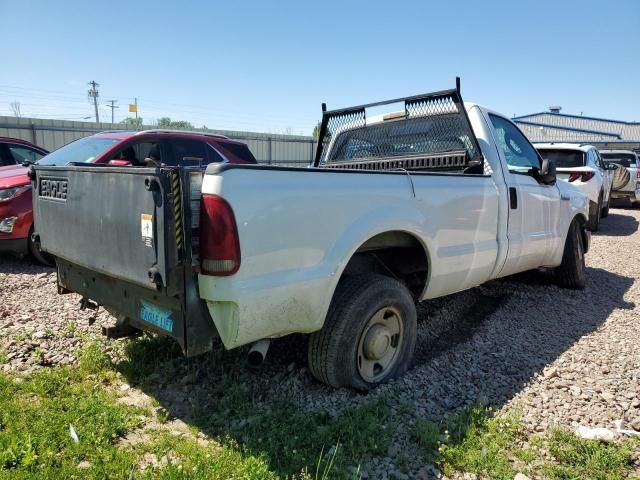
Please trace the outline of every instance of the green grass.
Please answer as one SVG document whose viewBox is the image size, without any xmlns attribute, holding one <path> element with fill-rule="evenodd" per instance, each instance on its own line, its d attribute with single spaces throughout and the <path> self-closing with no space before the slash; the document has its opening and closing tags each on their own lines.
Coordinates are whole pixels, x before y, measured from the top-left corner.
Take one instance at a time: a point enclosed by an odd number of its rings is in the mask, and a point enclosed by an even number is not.
<svg viewBox="0 0 640 480">
<path fill-rule="evenodd" d="M 635 450 L 640 444 L 631 440 L 624 441 L 621 445 L 593 440 L 585 440 L 577 438 L 573 433 L 557 429 L 551 431 L 546 442 L 548 450 L 558 462 L 545 466 L 544 472 L 548 478 L 557 479 L 589 478 L 595 480 L 612 480 L 622 478 L 630 469 L 632 465 L 631 457 Z"/>
<path fill-rule="evenodd" d="M 585 478 L 603 480 L 623 478 L 632 469 L 632 454 L 639 444 L 634 440 L 626 440 L 621 443 L 610 443 L 580 439 L 571 432 L 560 429 L 555 429 L 530 441 L 516 413 L 494 415 L 491 409 L 478 406 L 457 413 L 439 423 L 419 421 L 415 433 L 415 439 L 425 452 L 428 461 L 436 462 L 446 475 L 451 475 L 455 472 L 469 472 L 493 479 L 512 479 L 518 471 L 530 476 L 539 475 L 546 479 L 568 480 Z M 541 460 L 541 452 L 548 452 L 554 460 Z M 539 460 L 534 468 L 531 462 L 535 459 Z"/>
<path fill-rule="evenodd" d="M 79 366 L 47 369 L 22 377 L 11 377 L 0 373 L 0 478 L 41 479 L 62 478 L 103 479 L 107 478 L 130 479 L 144 478 L 177 479 L 201 477 L 212 478 L 245 478 L 250 479 L 277 478 L 262 457 L 245 455 L 240 450 L 217 445 L 204 446 L 192 439 L 172 436 L 165 431 L 154 435 L 152 444 L 141 444 L 128 449 L 117 445 L 120 439 L 141 425 L 141 415 L 150 415 L 145 409 L 125 405 L 116 401 L 114 392 L 118 374 L 112 369 L 111 362 L 98 345 L 91 345 L 80 356 Z M 138 467 L 140 459 L 145 453 L 155 452 L 159 459 L 170 451 L 180 462 L 143 470 Z M 70 436 L 70 424 L 78 435 L 78 444 Z M 78 468 L 83 462 L 87 468 Z"/>
<path fill-rule="evenodd" d="M 284 399 L 276 402 L 264 402 L 259 388 L 247 380 L 253 374 L 247 370 L 244 353 L 240 351 L 223 352 L 220 348 L 199 365 L 206 374 L 198 379 L 198 388 L 191 388 L 189 395 L 193 405 L 189 422 L 208 435 L 218 439 L 223 444 L 238 448 L 249 456 L 258 456 L 265 459 L 271 469 L 283 477 L 290 477 L 303 471 L 315 472 L 319 458 L 326 465 L 331 460 L 331 478 L 352 478 L 351 470 L 361 464 L 365 455 L 386 455 L 395 427 L 389 406 L 385 400 L 372 401 L 335 417 L 300 409 Z M 155 337 L 146 337 L 130 343 L 127 349 L 127 359 L 118 365 L 118 369 L 131 383 L 160 382 L 158 378 L 180 380 L 178 362 L 184 362 L 178 349 L 171 340 Z M 163 421 L 172 414 L 161 410 Z M 336 455 L 327 455 L 331 451 Z"/>
<path fill-rule="evenodd" d="M 122 374 L 131 383 L 149 381 L 147 376 L 163 372 L 163 380 L 180 373 L 179 362 L 186 362 L 170 344 L 155 338 L 147 338 L 130 343 L 128 350 L 130 356 L 115 364 L 104 352 L 104 346 L 98 343 L 89 344 L 79 355 L 76 366 L 41 370 L 23 377 L 0 375 L 0 479 L 97 478 L 137 479 L 240 478 L 255 479 L 298 478 L 309 479 L 358 478 L 357 468 L 364 455 L 385 455 L 394 427 L 388 405 L 383 401 L 371 402 L 336 417 L 304 411 L 283 400 L 275 403 L 259 401 L 259 393 L 242 380 L 249 374 L 237 357 L 215 356 L 207 366 L 209 373 L 200 389 L 193 385 L 194 408 L 189 416 L 180 418 L 188 422 L 193 435 L 174 436 L 171 431 L 172 414 L 169 405 L 163 405 L 161 399 L 152 402 L 157 422 L 133 443 L 120 444 L 123 438 L 141 427 L 153 414 L 151 408 L 132 407 L 118 401 Z M 195 440 L 201 431 L 210 439 L 207 444 Z M 70 424 L 80 438 L 78 444 L 70 437 Z M 163 457 L 175 460 L 161 462 Z"/>
<path fill-rule="evenodd" d="M 90 362 L 86 361 L 80 368 L 64 368 L 53 370 L 46 370 L 21 378 L 11 378 L 0 374 L 0 471 L 3 477 L 28 478 L 72 478 L 78 475 L 76 465 L 83 460 L 91 462 L 96 472 L 101 472 L 101 476 L 124 476 L 133 461 L 131 456 L 114 448 L 114 441 L 138 425 L 140 412 L 136 409 L 115 403 L 102 386 L 113 381 L 113 372 L 106 372 L 99 377 L 91 374 L 92 370 L 85 368 Z M 75 443 L 69 435 L 71 424 L 79 437 L 79 443 Z"/>
</svg>

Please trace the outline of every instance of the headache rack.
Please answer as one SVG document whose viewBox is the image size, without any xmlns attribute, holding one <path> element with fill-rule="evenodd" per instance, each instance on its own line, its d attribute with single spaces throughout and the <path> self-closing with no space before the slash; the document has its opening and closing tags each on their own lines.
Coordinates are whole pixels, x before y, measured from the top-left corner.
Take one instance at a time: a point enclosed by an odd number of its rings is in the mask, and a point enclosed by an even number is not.
<svg viewBox="0 0 640 480">
<path fill-rule="evenodd" d="M 460 79 L 456 78 L 456 89 L 394 99 L 331 111 L 326 111 L 326 104 L 322 105 L 323 114 L 314 165 L 322 168 L 360 170 L 411 170 L 483 173 L 483 157 L 469 121 L 460 93 Z M 404 110 L 375 116 L 374 121 L 367 117 L 367 109 L 400 103 L 404 103 Z"/>
</svg>

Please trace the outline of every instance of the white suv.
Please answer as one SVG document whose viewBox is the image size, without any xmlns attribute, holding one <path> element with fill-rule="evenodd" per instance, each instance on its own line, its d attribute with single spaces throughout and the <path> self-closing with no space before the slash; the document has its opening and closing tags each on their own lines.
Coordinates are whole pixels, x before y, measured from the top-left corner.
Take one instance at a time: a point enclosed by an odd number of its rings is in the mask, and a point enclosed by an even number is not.
<svg viewBox="0 0 640 480">
<path fill-rule="evenodd" d="M 589 199 L 589 220 L 588 227 L 594 231 L 598 230 L 601 217 L 607 217 L 609 210 L 612 181 L 611 171 L 617 167 L 607 167 L 601 157 L 598 151 L 594 146 L 586 144 L 554 143 L 538 143 L 533 144 L 543 158 L 553 161 L 557 169 L 557 178 L 569 182 L 583 192 Z"/>
</svg>

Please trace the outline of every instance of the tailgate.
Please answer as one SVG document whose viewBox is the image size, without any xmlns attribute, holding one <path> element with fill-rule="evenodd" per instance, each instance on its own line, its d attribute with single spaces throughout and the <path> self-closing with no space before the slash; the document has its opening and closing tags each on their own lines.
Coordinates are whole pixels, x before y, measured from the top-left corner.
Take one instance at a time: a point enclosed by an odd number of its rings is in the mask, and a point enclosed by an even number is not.
<svg viewBox="0 0 640 480">
<path fill-rule="evenodd" d="M 188 356 L 210 349 L 215 332 L 205 304 L 197 296 L 197 256 L 191 246 L 197 244 L 198 216 L 191 204 L 199 203 L 202 170 L 178 167 L 158 168 L 116 167 L 83 164 L 60 167 L 35 166 L 30 173 L 33 185 L 34 229 L 43 249 L 57 258 L 59 292 L 74 291 L 123 317 L 137 327 L 174 337 Z"/>
<path fill-rule="evenodd" d="M 170 170 L 141 168 L 88 166 L 36 167 L 33 193 L 35 222 L 35 230 L 40 237 L 42 248 L 49 253 L 95 271 L 152 289 L 167 287 L 169 274 L 179 261 L 175 241 L 176 228 L 170 205 L 173 201 L 171 191 Z"/>
</svg>

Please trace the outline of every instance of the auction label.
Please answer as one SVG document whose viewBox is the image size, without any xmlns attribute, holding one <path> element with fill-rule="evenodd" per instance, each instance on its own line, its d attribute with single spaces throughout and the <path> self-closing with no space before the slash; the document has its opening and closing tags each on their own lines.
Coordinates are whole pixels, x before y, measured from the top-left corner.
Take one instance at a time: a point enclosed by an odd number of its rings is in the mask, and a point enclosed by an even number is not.
<svg viewBox="0 0 640 480">
<path fill-rule="evenodd" d="M 153 244 L 153 216 L 150 214 L 141 213 L 141 229 L 142 239 L 145 245 L 151 247 Z"/>
</svg>

